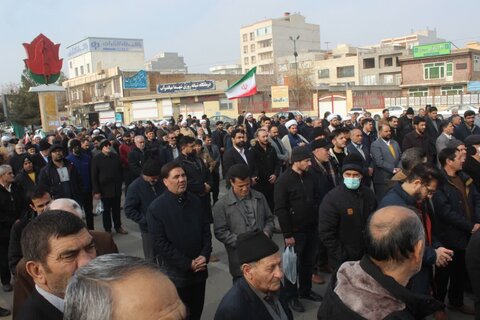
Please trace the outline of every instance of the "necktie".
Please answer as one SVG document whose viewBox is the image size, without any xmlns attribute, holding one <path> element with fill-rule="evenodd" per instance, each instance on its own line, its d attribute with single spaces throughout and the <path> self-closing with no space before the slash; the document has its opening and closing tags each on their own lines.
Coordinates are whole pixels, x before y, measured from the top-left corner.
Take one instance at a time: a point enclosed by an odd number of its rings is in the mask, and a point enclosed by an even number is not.
<svg viewBox="0 0 480 320">
<path fill-rule="evenodd" d="M 393 143 L 389 143 L 388 146 L 389 150 L 395 160 L 397 158 L 396 153 L 392 144 Z"/>
</svg>

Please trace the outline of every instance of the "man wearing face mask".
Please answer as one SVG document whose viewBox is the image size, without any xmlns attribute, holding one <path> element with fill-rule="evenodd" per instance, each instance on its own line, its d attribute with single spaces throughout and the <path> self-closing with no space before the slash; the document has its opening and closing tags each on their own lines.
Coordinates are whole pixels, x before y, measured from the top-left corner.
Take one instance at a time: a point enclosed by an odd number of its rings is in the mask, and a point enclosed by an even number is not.
<svg viewBox="0 0 480 320">
<path fill-rule="evenodd" d="M 359 154 L 351 154 L 345 157 L 342 168 L 343 180 L 343 184 L 339 185 L 333 189 L 325 196 L 319 209 L 319 237 L 327 248 L 331 266 L 335 269 L 341 265 L 344 261 L 351 261 L 358 260 L 364 255 L 363 235 L 368 217 L 375 211 L 377 204 L 373 191 L 369 188 L 361 184 L 362 177 L 365 173 L 363 161 L 365 160 Z"/>
<path fill-rule="evenodd" d="M 142 175 L 133 181 L 129 186 L 126 194 L 125 203 L 125 216 L 138 224 L 141 232 L 143 250 L 145 259 L 153 262 L 154 253 L 153 252 L 153 242 L 151 236 L 148 232 L 147 217 L 146 219 L 147 210 L 150 205 L 166 188 L 159 178 L 160 174 L 160 168 L 154 160 L 150 159 L 144 165 L 142 169 Z"/>
</svg>

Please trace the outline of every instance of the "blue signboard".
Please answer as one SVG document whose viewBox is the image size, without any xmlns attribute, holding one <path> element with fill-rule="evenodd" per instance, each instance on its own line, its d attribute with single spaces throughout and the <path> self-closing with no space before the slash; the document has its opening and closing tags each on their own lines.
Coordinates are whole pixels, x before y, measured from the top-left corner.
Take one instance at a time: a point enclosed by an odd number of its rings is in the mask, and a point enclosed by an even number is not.
<svg viewBox="0 0 480 320">
<path fill-rule="evenodd" d="M 467 91 L 470 92 L 480 92 L 480 81 L 471 81 L 467 83 Z"/>
<path fill-rule="evenodd" d="M 195 81 L 175 83 L 165 84 L 161 84 L 157 85 L 157 93 L 161 94 L 168 93 L 173 93 L 191 91 L 211 90 L 215 90 L 216 86 L 215 85 L 215 81 L 209 80 L 204 80 L 202 81 Z"/>
<path fill-rule="evenodd" d="M 123 88 L 126 89 L 146 89 L 147 87 L 147 72 L 143 70 L 140 71 L 131 77 L 125 78 L 124 77 L 123 84 Z"/>
</svg>

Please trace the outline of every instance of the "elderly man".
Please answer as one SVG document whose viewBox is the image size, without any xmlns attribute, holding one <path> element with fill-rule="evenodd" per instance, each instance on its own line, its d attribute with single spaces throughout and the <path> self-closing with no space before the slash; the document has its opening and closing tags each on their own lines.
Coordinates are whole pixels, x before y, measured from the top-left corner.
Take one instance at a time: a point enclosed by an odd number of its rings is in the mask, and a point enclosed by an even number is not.
<svg viewBox="0 0 480 320">
<path fill-rule="evenodd" d="M 223 298 L 219 305 L 214 318 L 216 320 L 241 320 L 245 319 L 254 320 L 270 320 L 279 319 L 292 320 L 293 316 L 286 302 L 277 296 L 281 288 L 281 281 L 283 274 L 281 263 L 281 257 L 278 246 L 261 231 L 250 231 L 238 236 L 237 241 L 238 258 L 241 268 L 242 278 L 236 282 Z"/>
<path fill-rule="evenodd" d="M 292 119 L 285 123 L 285 126 L 289 133 L 285 135 L 281 140 L 281 141 L 287 152 L 290 160 L 292 153 L 292 151 L 295 147 L 308 145 L 308 140 L 304 137 L 302 135 L 298 134 L 298 126 L 296 121 Z"/>
<path fill-rule="evenodd" d="M 181 320 L 186 319 L 187 313 L 184 305 L 179 298 L 173 283 L 154 265 L 142 259 L 121 254 L 110 254 L 96 258 L 78 270 L 72 278 L 67 288 L 65 299 L 65 320 L 91 319 L 102 320 L 140 319 L 145 320 Z"/>
<path fill-rule="evenodd" d="M 155 254 L 158 258 L 161 267 L 174 283 L 182 300 L 189 309 L 192 320 L 201 318 L 204 303 L 206 280 L 208 276 L 207 267 L 212 249 L 210 226 L 205 213 L 201 211 L 203 207 L 200 199 L 192 193 L 187 192 L 187 178 L 184 170 L 178 163 L 172 162 L 162 166 L 161 175 L 167 189 L 162 195 L 153 201 L 147 211 L 147 219 L 148 231 L 152 236 Z"/>
<path fill-rule="evenodd" d="M 226 195 L 219 199 L 213 208 L 214 228 L 215 237 L 224 244 L 228 255 L 230 273 L 235 281 L 242 277 L 241 266 L 238 260 L 236 243 L 239 235 L 254 230 L 262 230 L 268 237 L 272 236 L 274 225 L 274 219 L 265 197 L 258 191 L 251 189 L 250 176 L 250 171 L 247 165 L 237 164 L 229 168 L 228 177 L 231 185 L 231 189 L 227 191 Z"/>
<path fill-rule="evenodd" d="M 141 232 L 143 250 L 145 259 L 153 261 L 154 257 L 153 250 L 153 242 L 151 236 L 148 232 L 147 220 L 146 216 L 148 208 L 153 201 L 164 191 L 165 187 L 159 178 L 160 174 L 160 169 L 156 163 L 152 160 L 148 160 L 143 167 L 141 176 L 134 180 L 130 185 L 127 191 L 125 202 L 125 216 L 138 224 Z"/>
<path fill-rule="evenodd" d="M 81 266 L 85 265 L 96 256 L 95 244 L 85 225 L 81 219 L 71 213 L 62 211 L 45 212 L 27 225 L 22 235 L 22 249 L 26 263 L 26 270 L 35 282 L 35 290 L 22 307 L 17 319 L 23 320 L 28 319 L 63 319 L 64 299 L 65 292 L 68 281 L 74 272 Z"/>
<path fill-rule="evenodd" d="M 421 222 L 413 211 L 404 207 L 393 206 L 380 209 L 371 216 L 366 229 L 366 254 L 360 261 L 343 263 L 331 281 L 324 300 L 317 313 L 317 319 L 421 319 L 442 308 L 442 304 L 428 296 L 414 294 L 405 288 L 411 277 L 421 269 L 425 238 L 424 230 Z"/>
<path fill-rule="evenodd" d="M 131 173 L 131 177 L 132 181 L 141 175 L 143 165 L 148 155 L 146 147 L 145 138 L 142 136 L 135 136 L 134 141 L 135 146 L 132 151 L 128 155 L 128 165 Z"/>
<path fill-rule="evenodd" d="M 24 198 L 23 192 L 19 186 L 14 181 L 14 177 L 12 169 L 10 165 L 1 165 L 0 168 L 0 275 L 3 291 L 7 292 L 12 291 L 11 280 L 11 276 L 8 263 L 8 254 L 10 234 L 12 227 L 16 220 L 20 218 L 22 212 L 26 205 Z"/>
</svg>

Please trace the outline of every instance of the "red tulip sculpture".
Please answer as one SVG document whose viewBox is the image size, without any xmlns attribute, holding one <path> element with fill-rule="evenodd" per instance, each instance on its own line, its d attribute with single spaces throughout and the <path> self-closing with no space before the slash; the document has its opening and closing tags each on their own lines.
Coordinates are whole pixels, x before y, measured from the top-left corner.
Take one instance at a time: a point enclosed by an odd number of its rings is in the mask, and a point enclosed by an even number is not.
<svg viewBox="0 0 480 320">
<path fill-rule="evenodd" d="M 59 59 L 59 50 L 60 44 L 55 44 L 43 34 L 39 34 L 30 44 L 24 43 L 23 45 L 27 53 L 27 59 L 24 60 L 26 67 L 32 79 L 39 84 L 51 84 L 56 82 L 60 76 L 63 60 L 64 59 Z"/>
</svg>

